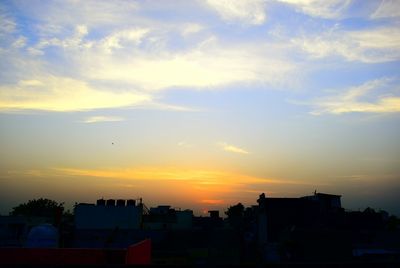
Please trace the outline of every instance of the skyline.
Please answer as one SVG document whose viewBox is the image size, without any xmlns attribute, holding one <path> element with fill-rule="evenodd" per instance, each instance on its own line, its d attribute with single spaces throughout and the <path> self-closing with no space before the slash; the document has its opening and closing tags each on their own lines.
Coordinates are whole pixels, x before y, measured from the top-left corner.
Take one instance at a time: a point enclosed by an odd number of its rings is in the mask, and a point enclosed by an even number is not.
<svg viewBox="0 0 400 268">
<path fill-rule="evenodd" d="M 262 192 L 271 197 L 299 197 L 316 191 L 342 195 L 342 206 L 351 209 L 372 207 L 400 215 L 400 207 L 397 194 L 400 190 L 400 74 L 400 1 L 316 0 L 278 0 L 230 1 L 226 0 L 190 1 L 71 1 L 1 1 L 0 6 L 0 140 L 0 214 L 6 214 L 15 206 L 28 200 L 43 197 L 65 202 L 70 206 L 75 202 L 91 202 L 100 198 L 128 199 L 142 197 L 146 205 L 164 204 L 193 209 L 197 214 L 214 209 L 224 210 L 231 205 L 241 202 L 246 205 L 254 204 L 257 196 Z"/>
</svg>

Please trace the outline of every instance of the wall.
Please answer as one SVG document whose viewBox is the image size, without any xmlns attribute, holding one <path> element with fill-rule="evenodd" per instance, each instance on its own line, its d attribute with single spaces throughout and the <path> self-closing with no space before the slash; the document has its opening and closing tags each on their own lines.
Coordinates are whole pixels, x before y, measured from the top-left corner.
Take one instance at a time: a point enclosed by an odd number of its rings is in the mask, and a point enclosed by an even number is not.
<svg viewBox="0 0 400 268">
<path fill-rule="evenodd" d="M 142 215 L 141 208 L 136 206 L 100 206 L 84 204 L 78 204 L 75 209 L 75 223 L 76 229 L 113 229 L 117 228 L 124 229 L 140 229 L 141 215 Z"/>
</svg>

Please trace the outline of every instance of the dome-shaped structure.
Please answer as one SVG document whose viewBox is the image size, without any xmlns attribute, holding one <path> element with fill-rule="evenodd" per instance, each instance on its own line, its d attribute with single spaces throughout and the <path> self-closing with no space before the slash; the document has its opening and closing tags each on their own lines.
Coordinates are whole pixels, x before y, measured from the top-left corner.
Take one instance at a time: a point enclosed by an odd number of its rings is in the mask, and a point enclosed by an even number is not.
<svg viewBox="0 0 400 268">
<path fill-rule="evenodd" d="M 58 247 L 59 233 L 57 229 L 53 225 L 49 224 L 42 224 L 37 226 L 36 226 L 31 229 L 27 237 L 26 243 L 26 247 L 33 248 L 53 248 Z"/>
</svg>

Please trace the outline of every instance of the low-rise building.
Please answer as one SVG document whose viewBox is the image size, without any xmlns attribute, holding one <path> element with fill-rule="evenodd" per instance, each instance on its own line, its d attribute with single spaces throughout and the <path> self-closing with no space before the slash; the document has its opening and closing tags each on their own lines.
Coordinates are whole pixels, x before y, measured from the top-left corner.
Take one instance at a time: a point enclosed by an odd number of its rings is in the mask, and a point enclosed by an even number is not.
<svg viewBox="0 0 400 268">
<path fill-rule="evenodd" d="M 150 208 L 148 215 L 144 215 L 143 226 L 144 230 L 180 230 L 191 229 L 193 224 L 193 210 L 179 210 L 175 209 L 170 206 L 166 205 L 162 205 L 154 208 Z"/>
<path fill-rule="evenodd" d="M 82 229 L 113 229 L 117 228 L 122 229 L 140 229 L 141 225 L 143 211 L 143 207 L 142 203 L 136 204 L 135 200 L 128 200 L 127 202 L 121 199 L 116 202 L 112 199 L 107 200 L 99 199 L 96 204 L 91 204 L 81 203 L 77 205 L 74 210 L 75 216 L 75 228 L 79 230 Z"/>
</svg>

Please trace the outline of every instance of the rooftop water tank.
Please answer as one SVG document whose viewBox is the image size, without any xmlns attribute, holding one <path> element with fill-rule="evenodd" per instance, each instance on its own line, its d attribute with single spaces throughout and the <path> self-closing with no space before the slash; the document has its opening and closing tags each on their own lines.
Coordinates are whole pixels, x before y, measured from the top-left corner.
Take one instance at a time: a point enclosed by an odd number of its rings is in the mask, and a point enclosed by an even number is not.
<svg viewBox="0 0 400 268">
<path fill-rule="evenodd" d="M 96 203 L 98 206 L 105 206 L 106 202 L 104 199 L 98 199 Z"/>
<path fill-rule="evenodd" d="M 125 206 L 125 200 L 123 199 L 118 199 L 117 201 L 117 205 L 118 207 L 122 207 Z"/>
<path fill-rule="evenodd" d="M 25 246 L 29 248 L 54 248 L 58 247 L 58 243 L 59 233 L 57 229 L 53 225 L 49 224 L 40 224 L 42 225 L 34 226 L 29 232 L 26 240 L 26 244 Z"/>
<path fill-rule="evenodd" d="M 135 206 L 136 205 L 136 201 L 132 199 L 128 199 L 130 200 L 127 200 L 127 206 Z"/>
<path fill-rule="evenodd" d="M 109 206 L 115 206 L 115 200 L 113 199 L 109 199 L 106 201 L 106 205 Z"/>
</svg>

